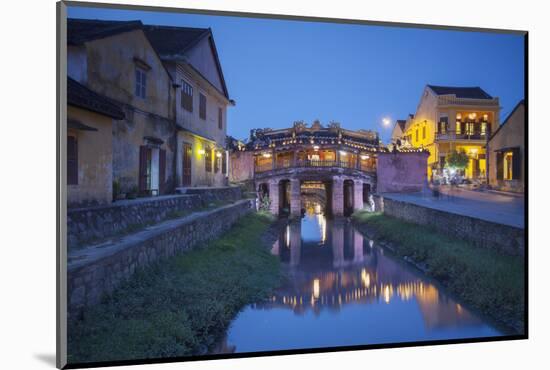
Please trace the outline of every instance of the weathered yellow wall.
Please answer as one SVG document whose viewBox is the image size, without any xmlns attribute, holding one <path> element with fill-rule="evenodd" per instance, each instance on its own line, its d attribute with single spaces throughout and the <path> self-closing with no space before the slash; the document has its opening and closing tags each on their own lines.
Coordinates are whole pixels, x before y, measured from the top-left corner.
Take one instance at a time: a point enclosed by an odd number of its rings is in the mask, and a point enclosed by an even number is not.
<svg viewBox="0 0 550 370">
<path fill-rule="evenodd" d="M 181 84 L 182 78 L 193 87 L 193 111 L 189 112 L 181 106 L 181 89 L 177 89 L 175 93 L 176 97 L 176 119 L 179 125 L 194 132 L 195 133 L 215 141 L 219 146 L 224 147 L 227 127 L 227 108 L 228 102 L 219 92 L 199 77 L 186 66 L 179 64 L 169 69 L 174 71 L 178 83 Z M 206 96 L 207 103 L 206 120 L 199 118 L 199 92 Z M 218 108 L 222 108 L 223 124 L 222 129 L 219 129 L 218 122 Z"/>
<path fill-rule="evenodd" d="M 68 106 L 67 112 L 68 118 L 76 120 L 86 125 L 97 129 L 99 131 L 84 131 L 68 129 L 68 135 L 77 137 L 78 145 L 78 185 L 68 185 L 67 201 L 69 206 L 73 206 L 95 204 L 106 204 L 112 202 L 112 119 L 106 116 L 71 106 Z"/>
<path fill-rule="evenodd" d="M 171 80 L 160 59 L 141 30 L 135 30 L 86 43 L 88 62 L 88 87 L 97 92 L 121 102 L 129 104 L 141 110 L 170 118 L 174 115 L 173 106 Z M 146 99 L 135 96 L 135 72 L 136 64 L 133 58 L 138 58 L 148 64 L 152 68 L 147 72 L 146 85 Z"/>
<path fill-rule="evenodd" d="M 217 159 L 214 143 L 209 142 L 202 139 L 197 136 L 184 132 L 178 132 L 178 143 L 177 166 L 176 170 L 177 176 L 177 185 L 182 186 L 183 143 L 192 144 L 191 185 L 192 186 L 222 186 L 226 185 L 226 175 L 222 173 L 222 159 L 219 159 L 219 171 L 215 172 L 215 162 Z M 212 172 L 206 172 L 205 167 L 205 154 L 201 154 L 201 150 L 206 150 L 210 148 L 212 152 Z"/>
<path fill-rule="evenodd" d="M 88 75 L 88 87 L 97 92 L 113 99 L 122 104 L 126 119 L 113 122 L 113 178 L 121 184 L 121 193 L 126 193 L 138 187 L 139 167 L 139 148 L 146 143 L 144 137 L 151 136 L 165 141 L 159 148 L 166 151 L 166 161 L 165 178 L 158 181 L 164 185 L 165 192 L 171 192 L 175 184 L 174 178 L 175 152 L 176 148 L 174 119 L 175 115 L 172 83 L 169 75 L 158 56 L 141 30 L 135 30 L 86 43 Z M 145 99 L 135 96 L 135 70 L 137 65 L 134 58 L 140 59 L 152 68 L 147 71 Z"/>
<path fill-rule="evenodd" d="M 489 141 L 489 183 L 490 185 L 503 190 L 517 191 L 524 192 L 525 164 L 525 149 L 524 145 L 525 135 L 525 106 L 522 104 L 513 112 L 508 121 Z M 521 172 L 519 180 L 497 180 L 496 155 L 495 150 L 503 148 L 510 148 L 519 146 L 521 159 Z"/>
<path fill-rule="evenodd" d="M 436 121 L 438 117 L 437 104 L 437 97 L 425 89 L 422 96 L 413 119 L 408 124 L 405 130 L 405 135 L 410 135 L 411 139 L 411 143 L 413 147 L 423 147 L 430 152 L 427 162 L 428 166 L 428 177 L 431 178 L 431 170 L 430 166 L 438 160 L 437 146 L 434 144 L 435 138 Z M 423 128 L 427 131 L 424 139 L 422 132 Z M 416 133 L 418 129 L 418 141 L 416 138 Z"/>
</svg>

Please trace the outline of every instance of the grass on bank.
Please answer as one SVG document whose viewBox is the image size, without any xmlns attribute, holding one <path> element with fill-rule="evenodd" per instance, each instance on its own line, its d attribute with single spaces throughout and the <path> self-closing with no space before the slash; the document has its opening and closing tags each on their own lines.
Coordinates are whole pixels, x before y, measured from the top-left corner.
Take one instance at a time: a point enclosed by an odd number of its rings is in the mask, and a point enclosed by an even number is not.
<svg viewBox="0 0 550 370">
<path fill-rule="evenodd" d="M 392 246 L 396 254 L 402 257 L 406 256 L 416 263 L 425 266 L 428 274 L 436 279 L 451 292 L 476 309 L 513 329 L 518 333 L 523 333 L 524 301 L 524 257 L 503 255 L 493 250 L 483 249 L 465 241 L 450 237 L 430 227 L 410 223 L 378 213 L 361 212 L 353 214 L 354 222 L 361 228 L 362 224 L 375 233 L 376 238 L 392 242 Z"/>
<path fill-rule="evenodd" d="M 69 363 L 155 358 L 170 356 L 181 356 L 205 353 L 215 342 L 238 312 L 247 304 L 268 297 L 270 293 L 280 282 L 279 260 L 262 246 L 262 236 L 274 219 L 264 214 L 250 214 L 238 221 L 233 228 L 222 237 L 201 248 L 159 263 L 139 271 L 100 304 L 85 311 L 82 320 L 69 324 Z"/>
</svg>

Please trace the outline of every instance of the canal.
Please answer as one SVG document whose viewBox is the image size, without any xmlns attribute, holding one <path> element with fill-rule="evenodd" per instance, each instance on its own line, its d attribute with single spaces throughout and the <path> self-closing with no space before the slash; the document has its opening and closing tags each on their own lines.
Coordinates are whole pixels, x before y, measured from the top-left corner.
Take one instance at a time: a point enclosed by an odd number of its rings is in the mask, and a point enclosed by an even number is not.
<svg viewBox="0 0 550 370">
<path fill-rule="evenodd" d="M 496 336 L 504 335 L 492 325 L 448 295 L 434 282 L 420 272 L 395 257 L 372 241 L 367 239 L 346 219 L 327 220 L 318 204 L 310 204 L 303 218 L 286 226 L 277 241 L 273 244 L 271 252 L 279 257 L 287 276 L 283 284 L 270 299 L 245 307 L 231 324 L 222 342 L 216 348 L 215 353 L 267 351 L 389 343 Z"/>
</svg>

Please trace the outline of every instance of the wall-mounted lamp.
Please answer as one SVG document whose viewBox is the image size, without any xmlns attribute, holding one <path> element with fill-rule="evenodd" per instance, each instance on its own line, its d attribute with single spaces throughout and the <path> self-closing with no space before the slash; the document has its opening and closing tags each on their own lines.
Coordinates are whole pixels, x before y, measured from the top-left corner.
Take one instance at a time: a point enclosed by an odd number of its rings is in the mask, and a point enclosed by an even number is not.
<svg viewBox="0 0 550 370">
<path fill-rule="evenodd" d="M 347 152 L 346 152 L 342 150 L 339 151 L 340 155 L 345 156 L 347 155 Z"/>
<path fill-rule="evenodd" d="M 222 157 L 222 153 L 221 152 L 217 152 L 216 155 L 216 157 L 221 158 Z"/>
<path fill-rule="evenodd" d="M 313 145 L 313 149 L 316 151 L 320 150 L 319 149 L 319 146 L 315 145 L 314 147 Z"/>
<path fill-rule="evenodd" d="M 361 155 L 361 159 L 364 160 L 369 159 L 369 155 Z"/>
<path fill-rule="evenodd" d="M 204 155 L 205 154 L 205 150 L 203 149 L 199 149 L 198 152 L 199 155 Z"/>
</svg>

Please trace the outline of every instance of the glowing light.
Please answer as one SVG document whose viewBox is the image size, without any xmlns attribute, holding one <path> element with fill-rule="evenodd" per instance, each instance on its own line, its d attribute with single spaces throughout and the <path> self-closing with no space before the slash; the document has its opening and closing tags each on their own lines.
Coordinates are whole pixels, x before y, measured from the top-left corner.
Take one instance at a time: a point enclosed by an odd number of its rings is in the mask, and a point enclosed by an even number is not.
<svg viewBox="0 0 550 370">
<path fill-rule="evenodd" d="M 475 119 L 477 115 L 475 114 L 477 113 L 471 113 L 467 116 L 471 119 Z"/>
<path fill-rule="evenodd" d="M 361 279 L 363 283 L 364 286 L 368 288 L 370 285 L 370 275 L 365 271 L 367 270 L 363 268 L 361 272 Z"/>
<path fill-rule="evenodd" d="M 361 159 L 364 160 L 369 159 L 369 155 L 361 155 Z"/>
<path fill-rule="evenodd" d="M 347 152 L 346 152 L 342 150 L 339 151 L 340 155 L 345 156 L 347 155 Z"/>
<path fill-rule="evenodd" d="M 199 149 L 198 152 L 199 155 L 204 155 L 205 154 L 205 150 L 203 149 Z"/>
<path fill-rule="evenodd" d="M 313 149 L 316 151 L 320 150 L 319 149 L 319 146 L 315 145 L 314 147 L 313 145 Z"/>
<path fill-rule="evenodd" d="M 385 303 L 389 303 L 392 295 L 393 295 L 393 289 L 388 285 L 387 284 L 384 288 L 383 293 Z"/>
<path fill-rule="evenodd" d="M 483 118 L 486 122 L 488 119 L 488 114 L 484 114 L 483 117 Z"/>
<path fill-rule="evenodd" d="M 289 247 L 290 247 L 290 227 L 291 226 L 287 225 L 285 234 L 286 238 L 286 246 Z"/>
<path fill-rule="evenodd" d="M 463 117 L 461 115 L 459 112 L 456 116 L 456 119 L 459 120 Z"/>
<path fill-rule="evenodd" d="M 374 242 L 374 240 L 369 240 L 369 244 L 370 248 L 373 248 Z"/>
<path fill-rule="evenodd" d="M 316 299 L 318 299 L 320 294 L 320 283 L 319 279 L 314 279 L 313 284 L 313 297 Z"/>
<path fill-rule="evenodd" d="M 388 126 L 391 124 L 391 120 L 389 118 L 385 117 L 382 121 L 383 125 L 387 127 Z"/>
<path fill-rule="evenodd" d="M 270 158 L 271 157 L 271 153 L 267 152 L 263 153 L 262 152 L 262 156 L 266 158 Z"/>
<path fill-rule="evenodd" d="M 221 158 L 222 157 L 222 153 L 221 152 L 217 152 L 216 155 L 216 157 Z"/>
</svg>

